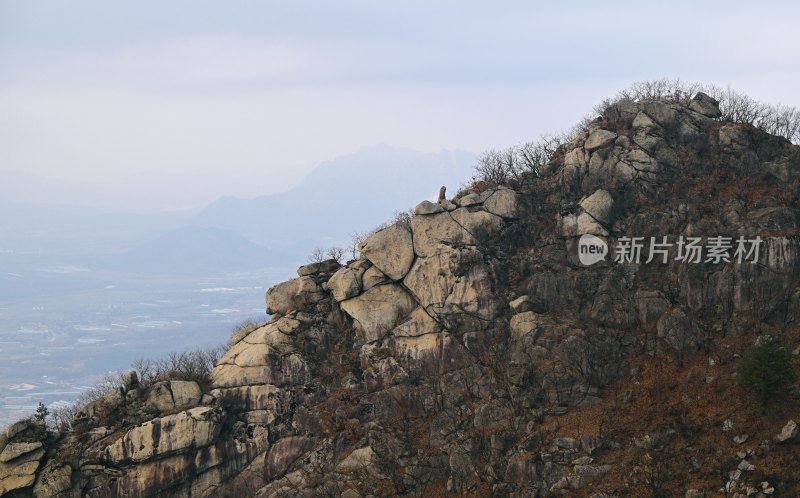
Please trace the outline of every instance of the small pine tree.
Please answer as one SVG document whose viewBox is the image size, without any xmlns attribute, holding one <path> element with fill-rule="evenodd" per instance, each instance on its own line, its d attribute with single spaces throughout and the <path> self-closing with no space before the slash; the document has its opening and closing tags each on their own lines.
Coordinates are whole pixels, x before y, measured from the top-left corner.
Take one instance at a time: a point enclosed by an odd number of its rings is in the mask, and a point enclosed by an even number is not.
<svg viewBox="0 0 800 498">
<path fill-rule="evenodd" d="M 34 416 L 34 419 L 39 423 L 44 424 L 46 418 L 49 414 L 49 410 L 47 408 L 43 403 L 39 402 L 38 407 Z"/>
<path fill-rule="evenodd" d="M 795 375 L 791 362 L 791 356 L 775 336 L 765 335 L 758 339 L 755 346 L 742 359 L 737 372 L 737 381 L 740 386 L 752 391 L 761 404 L 762 408 L 766 408 L 776 395 L 783 393 L 795 381 Z"/>
</svg>

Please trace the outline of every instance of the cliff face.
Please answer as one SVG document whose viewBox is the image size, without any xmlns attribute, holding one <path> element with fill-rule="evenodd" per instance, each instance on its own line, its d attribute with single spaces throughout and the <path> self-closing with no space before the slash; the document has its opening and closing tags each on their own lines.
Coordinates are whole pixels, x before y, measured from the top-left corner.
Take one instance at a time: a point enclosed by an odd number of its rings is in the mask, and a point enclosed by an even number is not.
<svg viewBox="0 0 800 498">
<path fill-rule="evenodd" d="M 572 142 L 561 147 L 544 170 L 501 187 L 477 184 L 451 201 L 419 204 L 413 217 L 375 233 L 362 244 L 360 258 L 342 266 L 332 260 L 299 268 L 297 278 L 270 288 L 265 299 L 272 322 L 239 336 L 212 372 L 209 386 L 173 380 L 141 390 L 135 381 L 83 410 L 73 433 L 46 434 L 34 423 L 15 424 L 0 441 L 0 495 L 45 497 L 234 496 L 608 496 L 799 496 L 797 427 L 790 420 L 800 418 L 797 385 L 764 417 L 758 404 L 733 380 L 737 364 L 759 334 L 776 334 L 789 349 L 800 353 L 800 299 L 797 192 L 800 178 L 800 149 L 784 140 L 740 124 L 719 122 L 716 102 L 701 94 L 686 105 L 660 101 L 615 103 Z M 606 252 L 605 259 L 589 264 L 588 255 Z M 640 259 L 624 248 L 642 244 Z M 700 255 L 688 249 L 693 236 Z"/>
</svg>

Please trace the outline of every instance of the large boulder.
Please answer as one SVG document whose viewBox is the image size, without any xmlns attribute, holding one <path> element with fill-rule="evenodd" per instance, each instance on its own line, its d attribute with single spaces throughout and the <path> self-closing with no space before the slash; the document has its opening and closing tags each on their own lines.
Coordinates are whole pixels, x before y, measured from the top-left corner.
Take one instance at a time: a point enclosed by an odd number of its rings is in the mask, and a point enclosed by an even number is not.
<svg viewBox="0 0 800 498">
<path fill-rule="evenodd" d="M 438 213 L 445 211 L 445 209 L 442 205 L 425 200 L 416 206 L 414 212 L 415 215 L 428 215 Z"/>
<path fill-rule="evenodd" d="M 308 306 L 318 302 L 323 299 L 324 293 L 314 279 L 308 276 L 304 276 L 281 283 L 267 290 L 266 299 L 267 313 L 285 315 L 292 311 L 297 311 L 302 310 Z"/>
<path fill-rule="evenodd" d="M 460 208 L 455 210 L 451 213 L 452 219 L 469 232 L 477 240 L 486 239 L 486 237 L 494 235 L 502 229 L 503 225 L 503 220 L 498 216 L 482 210 L 470 210 L 466 208 Z"/>
<path fill-rule="evenodd" d="M 380 339 L 385 336 L 400 323 L 413 311 L 417 304 L 411 296 L 401 286 L 394 284 L 375 286 L 359 296 L 342 302 L 341 309 L 354 319 L 356 329 L 362 339 L 366 342 L 370 342 Z"/>
<path fill-rule="evenodd" d="M 485 319 L 492 319 L 500 309 L 500 302 L 494 292 L 494 283 L 492 273 L 488 265 L 484 263 L 482 254 L 475 248 L 457 249 L 441 245 L 438 252 L 428 257 L 419 257 L 403 282 L 423 308 L 434 317 L 438 318 L 443 314 L 464 313 Z"/>
<path fill-rule="evenodd" d="M 722 114 L 719 107 L 719 101 L 702 92 L 698 92 L 689 103 L 689 109 L 711 118 L 719 118 Z"/>
<path fill-rule="evenodd" d="M 27 487 L 33 484 L 36 478 L 36 473 L 38 469 L 45 452 L 43 448 L 39 448 L 33 451 L 26 451 L 17 455 L 15 458 L 5 462 L 0 462 L 0 497 L 11 491 Z M 14 450 L 15 454 L 16 453 L 22 449 Z"/>
<path fill-rule="evenodd" d="M 362 278 L 365 271 L 363 268 L 359 268 L 343 267 L 336 272 L 328 281 L 327 285 L 337 303 L 355 296 L 361 291 L 362 285 Z"/>
<path fill-rule="evenodd" d="M 580 204 L 582 209 L 598 221 L 607 225 L 611 222 L 611 217 L 614 200 L 612 196 L 605 190 L 599 189 L 591 195 L 585 198 Z"/>
<path fill-rule="evenodd" d="M 184 451 L 193 448 L 205 447 L 213 442 L 218 432 L 220 419 L 220 412 L 210 407 L 198 407 L 177 414 L 155 419 L 130 429 L 122 438 L 117 440 L 105 449 L 102 458 L 116 463 L 131 461 L 140 462 Z"/>
<path fill-rule="evenodd" d="M 441 246 L 438 252 L 428 257 L 421 257 L 416 260 L 411 270 L 403 281 L 404 286 L 409 289 L 419 303 L 428 311 L 432 306 L 440 307 L 444 304 L 456 281 L 456 272 L 462 258 L 462 251 L 446 246 Z"/>
<path fill-rule="evenodd" d="M 413 337 L 440 332 L 442 326 L 421 307 L 417 307 L 408 317 L 406 320 L 399 325 L 392 331 L 392 335 L 399 337 Z"/>
<path fill-rule="evenodd" d="M 25 454 L 30 453 L 42 447 L 42 443 L 38 441 L 34 442 L 12 442 L 6 445 L 6 446 L 0 454 L 0 462 L 8 462 L 17 458 Z"/>
<path fill-rule="evenodd" d="M 384 284 L 390 281 L 388 277 L 375 266 L 372 266 L 366 270 L 362 278 L 362 290 L 366 291 L 378 285 Z"/>
<path fill-rule="evenodd" d="M 323 261 L 311 263 L 298 268 L 297 272 L 300 277 L 321 274 L 331 274 L 341 267 L 341 265 L 336 259 L 328 259 Z"/>
<path fill-rule="evenodd" d="M 33 489 L 33 493 L 36 498 L 53 498 L 66 495 L 60 495 L 71 488 L 72 469 L 70 465 L 65 465 L 51 458 L 40 473 L 36 483 Z"/>
<path fill-rule="evenodd" d="M 211 372 L 212 387 L 218 388 L 272 384 L 277 386 L 298 385 L 308 382 L 311 376 L 310 370 L 307 363 L 299 353 L 282 354 L 277 350 L 265 345 L 254 345 L 238 355 L 232 363 L 225 363 L 221 362 Z"/>
<path fill-rule="evenodd" d="M 394 280 L 400 280 L 407 274 L 414 260 L 414 246 L 411 231 L 405 226 L 401 224 L 395 224 L 389 227 L 379 231 L 367 238 L 360 246 L 361 253 L 365 257 L 384 274 Z M 419 219 L 428 219 L 428 217 L 422 217 Z"/>
<path fill-rule="evenodd" d="M 595 150 L 612 144 L 617 137 L 616 133 L 606 130 L 599 129 L 593 132 L 586 140 L 584 147 L 587 152 L 590 152 Z"/>
<path fill-rule="evenodd" d="M 457 247 L 467 245 L 474 245 L 476 241 L 472 234 L 455 220 L 448 211 L 434 215 L 413 217 L 411 221 L 411 226 L 413 234 L 413 248 L 417 256 L 424 257 L 432 256 L 440 251 L 441 245 L 453 246 Z"/>
<path fill-rule="evenodd" d="M 535 331 L 536 327 L 540 322 L 539 315 L 532 311 L 527 311 L 514 315 L 511 319 L 509 324 L 512 336 L 515 340 L 519 340 Z"/>
<path fill-rule="evenodd" d="M 308 437 L 298 436 L 293 436 L 279 439 L 270 449 L 266 459 L 263 471 L 266 479 L 272 480 L 285 474 L 292 464 L 313 446 L 313 439 Z"/>
<path fill-rule="evenodd" d="M 558 222 L 560 228 L 560 232 L 563 237 L 577 237 L 586 234 L 590 234 L 598 236 L 607 236 L 609 233 L 607 229 L 592 216 L 587 213 L 583 212 L 579 214 L 569 214 L 559 218 Z"/>
<path fill-rule="evenodd" d="M 501 217 L 511 219 L 518 218 L 520 213 L 518 193 L 510 189 L 500 188 L 495 191 L 488 196 L 483 204 L 483 208 L 490 213 Z"/>
</svg>

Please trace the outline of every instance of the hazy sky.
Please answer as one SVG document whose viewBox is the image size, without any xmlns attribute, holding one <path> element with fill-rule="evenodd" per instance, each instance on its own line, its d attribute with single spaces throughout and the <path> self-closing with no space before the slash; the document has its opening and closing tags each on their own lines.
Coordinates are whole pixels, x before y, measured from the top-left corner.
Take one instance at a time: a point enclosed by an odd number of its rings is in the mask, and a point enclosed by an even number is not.
<svg viewBox="0 0 800 498">
<path fill-rule="evenodd" d="M 196 206 L 223 194 L 253 196 L 285 189 L 319 162 L 378 142 L 428 151 L 459 148 L 477 152 L 537 138 L 542 133 L 568 127 L 604 97 L 633 82 L 665 76 L 729 86 L 766 101 L 800 105 L 796 90 L 800 77 L 800 6 L 795 2 L 683 2 L 385 1 L 216 1 L 0 0 L 0 173 L 9 185 L 23 173 L 58 180 L 57 186 L 85 182 L 106 187 L 123 183 L 132 193 L 150 183 L 175 192 L 163 206 Z"/>
</svg>

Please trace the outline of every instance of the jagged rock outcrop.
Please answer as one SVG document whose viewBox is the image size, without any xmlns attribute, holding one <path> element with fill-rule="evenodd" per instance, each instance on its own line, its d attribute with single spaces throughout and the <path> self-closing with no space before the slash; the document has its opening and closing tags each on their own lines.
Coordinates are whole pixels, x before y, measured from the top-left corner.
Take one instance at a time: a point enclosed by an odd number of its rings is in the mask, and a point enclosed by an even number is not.
<svg viewBox="0 0 800 498">
<path fill-rule="evenodd" d="M 646 496 L 655 489 L 670 496 L 797 494 L 797 400 L 786 399 L 778 423 L 763 418 L 734 383 L 736 362 L 757 332 L 780 328 L 791 351 L 800 345 L 800 258 L 797 194 L 800 183 L 800 149 L 743 124 L 720 122 L 717 102 L 702 93 L 686 104 L 663 101 L 619 101 L 555 154 L 548 165 L 508 186 L 477 185 L 449 200 L 421 203 L 408 223 L 398 222 L 365 239 L 359 258 L 344 265 L 331 261 L 302 266 L 296 278 L 270 288 L 265 298 L 271 322 L 239 336 L 211 373 L 208 384 L 172 381 L 112 392 L 84 409 L 74 432 L 49 436 L 26 425 L 13 428 L 0 443 L 0 494 L 42 497 L 237 496 Z M 730 237 L 727 261 L 687 256 L 689 237 Z M 607 259 L 587 266 L 580 262 L 581 238 L 589 233 L 610 247 Z M 639 261 L 617 257 L 632 238 L 672 243 L 666 254 L 643 249 Z M 734 253 L 737 237 L 763 239 L 757 265 Z"/>
</svg>

